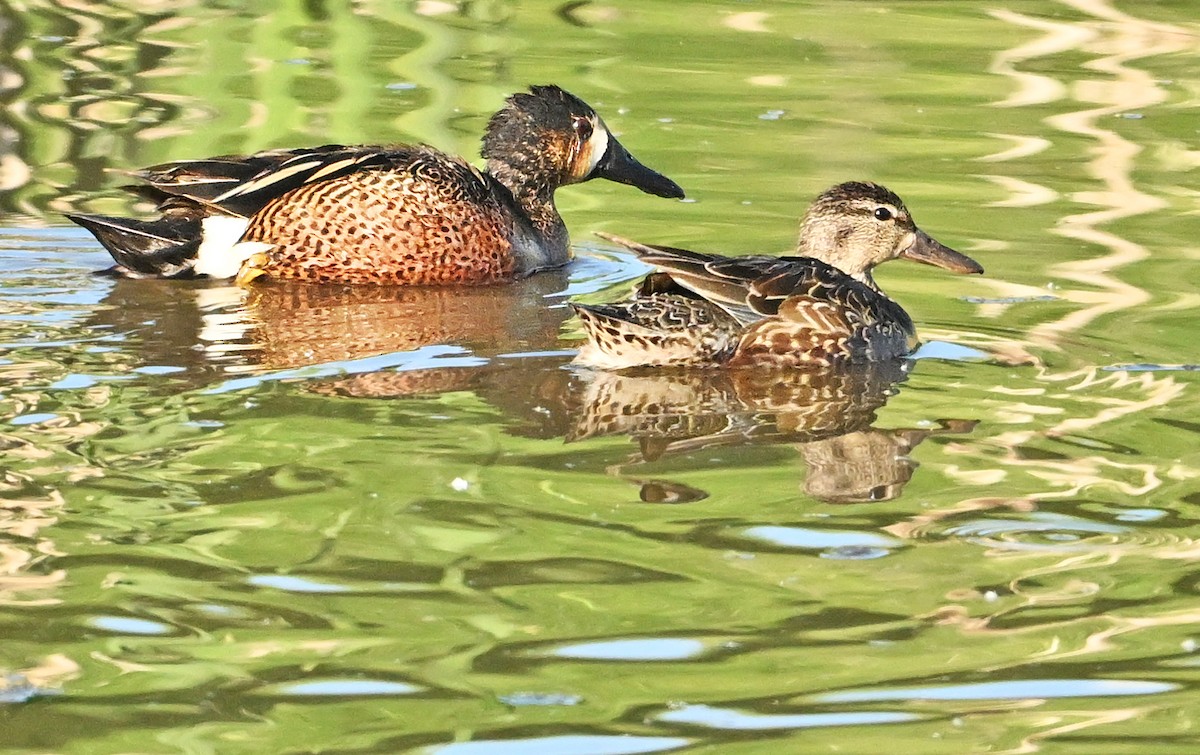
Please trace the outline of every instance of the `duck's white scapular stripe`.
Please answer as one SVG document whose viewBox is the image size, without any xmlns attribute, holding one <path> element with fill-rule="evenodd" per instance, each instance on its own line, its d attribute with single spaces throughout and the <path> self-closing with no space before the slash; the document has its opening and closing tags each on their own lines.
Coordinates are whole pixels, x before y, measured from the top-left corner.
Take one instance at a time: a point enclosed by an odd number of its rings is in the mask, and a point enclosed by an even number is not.
<svg viewBox="0 0 1200 755">
<path fill-rule="evenodd" d="M 294 164 L 286 163 L 279 169 L 248 181 L 216 197 L 212 201 L 217 204 L 238 196 L 243 196 L 258 191 L 287 179 L 299 173 L 311 170 L 320 166 L 322 161 L 314 159 L 307 159 Z"/>
<path fill-rule="evenodd" d="M 237 275 L 243 263 L 253 254 L 271 249 L 273 245 L 262 242 L 240 242 L 249 224 L 249 219 L 233 216 L 215 215 L 204 218 L 201 222 L 201 243 L 198 249 L 194 272 L 216 278 L 231 278 Z"/>
<path fill-rule="evenodd" d="M 334 162 L 322 168 L 314 173 L 306 179 L 306 183 L 311 183 L 322 179 L 329 175 L 351 167 L 364 161 L 369 158 L 375 157 L 377 153 L 372 152 L 359 155 Z"/>
<path fill-rule="evenodd" d="M 598 121 L 595 125 L 594 131 L 588 141 L 589 157 L 589 162 L 588 175 L 595 169 L 599 161 L 603 158 L 607 151 L 609 140 L 609 134 L 606 127 L 603 123 Z"/>
</svg>

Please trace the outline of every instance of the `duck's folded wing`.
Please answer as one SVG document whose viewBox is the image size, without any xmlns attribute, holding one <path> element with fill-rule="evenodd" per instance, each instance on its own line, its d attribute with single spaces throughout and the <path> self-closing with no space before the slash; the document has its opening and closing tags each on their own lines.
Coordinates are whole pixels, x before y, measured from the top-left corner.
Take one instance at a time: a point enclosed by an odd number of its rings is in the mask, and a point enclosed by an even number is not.
<svg viewBox="0 0 1200 755">
<path fill-rule="evenodd" d="M 871 287 L 818 260 L 807 258 L 781 258 L 787 265 L 750 283 L 747 302 L 761 319 L 747 327 L 736 352 L 735 363 L 771 362 L 791 366 L 818 366 L 856 357 L 869 347 L 890 354 L 901 350 L 912 330 L 911 321 L 899 306 Z"/>
<path fill-rule="evenodd" d="M 846 360 L 855 361 L 892 358 L 906 353 L 912 346 L 914 331 L 911 319 L 898 305 L 876 290 L 817 261 L 816 265 L 809 264 L 754 282 L 749 301 L 764 318 L 747 327 L 737 348 L 733 363 L 772 362 L 782 366 L 823 366 Z"/>
<path fill-rule="evenodd" d="M 774 264 L 747 284 L 746 303 L 760 317 L 776 315 L 785 301 L 794 296 L 804 296 L 816 301 L 836 301 L 843 298 L 843 289 L 855 287 L 856 283 L 842 272 L 817 259 L 802 257 L 773 258 Z"/>
<path fill-rule="evenodd" d="M 751 308 L 762 316 L 779 315 L 781 305 L 797 296 L 797 303 L 809 300 L 829 303 L 844 311 L 856 321 L 867 325 L 883 321 L 909 321 L 902 309 L 881 292 L 819 260 L 803 257 L 781 257 L 777 268 L 750 283 L 746 300 Z"/>
<path fill-rule="evenodd" d="M 211 200 L 233 187 L 247 182 L 260 175 L 269 173 L 285 163 L 297 158 L 336 156 L 359 148 L 331 144 L 313 148 L 268 150 L 248 155 L 227 155 L 194 160 L 173 161 L 124 173 L 165 192 Z"/>
<path fill-rule="evenodd" d="M 751 285 L 755 280 L 768 276 L 781 266 L 781 259 L 759 255 L 731 257 L 700 253 L 680 248 L 644 244 L 606 233 L 598 233 L 601 237 L 634 251 L 643 262 L 656 267 L 683 289 L 720 307 L 743 324 L 753 323 L 763 315 L 755 311 L 748 301 Z"/>
<path fill-rule="evenodd" d="M 803 294 L 797 294 L 786 298 L 778 305 L 775 316 L 767 317 L 746 328 L 736 348 L 731 364 L 738 366 L 744 364 L 772 364 L 783 367 L 810 367 L 831 365 L 849 355 L 858 336 L 861 324 L 855 314 L 826 299 Z"/>
<path fill-rule="evenodd" d="M 778 319 L 792 329 L 812 332 L 813 337 L 834 339 L 851 337 L 863 322 L 856 311 L 824 298 L 817 298 L 810 295 L 801 294 L 789 297 L 780 304 L 777 311 Z"/>
<path fill-rule="evenodd" d="M 391 165 L 416 156 L 421 149 L 415 147 L 402 149 L 361 146 L 326 145 L 317 148 L 267 151 L 245 156 L 231 156 L 167 163 L 129 173 L 146 183 L 126 188 L 143 196 L 162 202 L 172 197 L 182 197 L 207 205 L 213 205 L 228 213 L 249 216 L 273 199 L 305 184 L 333 179 L 356 171 Z"/>
</svg>

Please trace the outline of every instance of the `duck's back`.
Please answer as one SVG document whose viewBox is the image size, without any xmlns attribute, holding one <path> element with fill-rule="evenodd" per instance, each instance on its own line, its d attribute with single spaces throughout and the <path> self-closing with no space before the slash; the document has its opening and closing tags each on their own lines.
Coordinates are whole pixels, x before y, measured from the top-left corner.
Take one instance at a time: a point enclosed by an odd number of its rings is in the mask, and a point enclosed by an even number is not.
<svg viewBox="0 0 1200 755">
<path fill-rule="evenodd" d="M 608 235 L 604 236 L 635 251 L 642 260 L 660 270 L 644 279 L 631 301 L 605 306 L 576 305 L 589 340 L 580 353 L 579 362 L 614 369 L 645 365 L 819 367 L 838 363 L 883 361 L 908 354 L 915 336 L 912 320 L 899 305 L 877 289 L 820 260 L 811 257 L 721 256 L 668 247 L 653 247 Z"/>
<path fill-rule="evenodd" d="M 299 280 L 412 284 L 481 283 L 512 277 L 521 261 L 538 260 L 545 240 L 532 230 L 506 187 L 462 160 L 425 146 L 325 146 L 307 149 L 283 150 L 169 163 L 130 173 L 145 183 L 126 188 L 157 203 L 163 217 L 152 221 L 81 215 L 68 216 L 93 231 L 114 257 L 122 274 L 184 277 L 203 275 L 249 279 L 259 276 Z"/>
<path fill-rule="evenodd" d="M 642 260 L 657 267 L 673 284 L 720 307 L 745 327 L 739 341 L 728 357 L 729 366 L 769 363 L 786 367 L 818 366 L 847 361 L 856 362 L 891 359 L 908 353 L 915 333 L 911 319 L 897 303 L 875 288 L 816 258 L 795 256 L 760 256 L 725 257 L 666 247 L 644 247 L 637 250 Z"/>
</svg>

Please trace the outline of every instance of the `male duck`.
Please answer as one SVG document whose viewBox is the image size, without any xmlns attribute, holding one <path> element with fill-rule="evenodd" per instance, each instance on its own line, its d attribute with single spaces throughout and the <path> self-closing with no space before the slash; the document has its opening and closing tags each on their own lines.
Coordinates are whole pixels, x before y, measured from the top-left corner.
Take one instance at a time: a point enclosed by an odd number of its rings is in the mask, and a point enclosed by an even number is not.
<svg viewBox="0 0 1200 755">
<path fill-rule="evenodd" d="M 149 221 L 81 214 L 66 216 L 91 231 L 117 261 L 113 273 L 133 277 L 237 277 L 240 283 L 262 276 L 284 279 L 403 284 L 475 284 L 509 279 L 566 263 L 570 257 L 568 232 L 553 202 L 557 187 L 603 177 L 667 198 L 682 198 L 685 192 L 670 179 L 640 164 L 613 136 L 591 106 L 557 86 L 536 86 L 510 97 L 488 123 L 482 145 L 487 171 L 424 145 L 362 146 L 335 145 L 168 163 L 131 173 L 145 183 L 128 189 L 158 203 L 161 218 Z"/>
<path fill-rule="evenodd" d="M 660 269 L 643 280 L 630 301 L 607 305 L 573 305 L 581 319 L 588 340 L 577 357 L 578 363 L 612 370 L 640 366 L 741 366 L 762 364 L 783 367 L 827 366 L 835 363 L 881 361 L 907 355 L 915 343 L 915 330 L 910 315 L 878 288 L 870 273 L 877 264 L 903 257 L 961 273 L 983 273 L 977 262 L 937 242 L 916 226 L 903 202 L 891 191 L 874 183 L 848 182 L 829 189 L 817 198 L 802 221 L 796 256 L 760 256 L 724 257 L 665 247 L 648 246 L 609 235 L 603 236 L 636 252 L 642 260 Z"/>
</svg>

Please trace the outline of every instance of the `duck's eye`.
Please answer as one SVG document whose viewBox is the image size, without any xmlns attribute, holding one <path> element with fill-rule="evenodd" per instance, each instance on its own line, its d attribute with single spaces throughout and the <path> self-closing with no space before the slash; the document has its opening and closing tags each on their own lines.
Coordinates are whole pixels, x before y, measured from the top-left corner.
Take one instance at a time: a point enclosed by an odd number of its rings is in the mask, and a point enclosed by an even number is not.
<svg viewBox="0 0 1200 755">
<path fill-rule="evenodd" d="M 893 219 L 893 213 L 887 208 L 883 207 L 879 207 L 874 210 L 874 216 L 877 220 L 886 221 Z"/>
<path fill-rule="evenodd" d="M 589 119 L 582 117 L 577 117 L 573 119 L 572 126 L 578 138 L 582 140 L 589 139 L 593 132 L 593 125 Z"/>
</svg>

